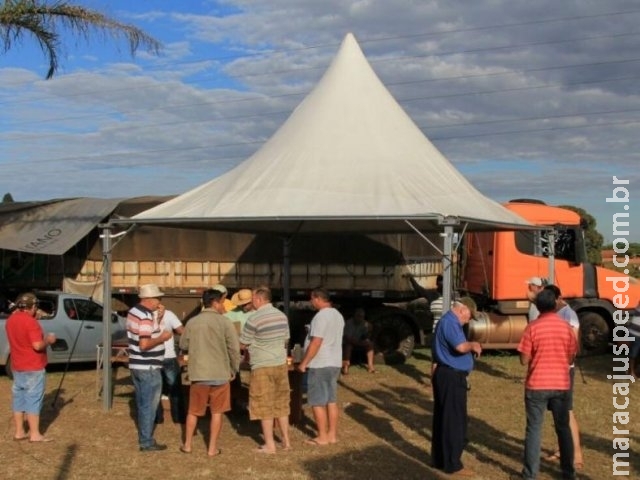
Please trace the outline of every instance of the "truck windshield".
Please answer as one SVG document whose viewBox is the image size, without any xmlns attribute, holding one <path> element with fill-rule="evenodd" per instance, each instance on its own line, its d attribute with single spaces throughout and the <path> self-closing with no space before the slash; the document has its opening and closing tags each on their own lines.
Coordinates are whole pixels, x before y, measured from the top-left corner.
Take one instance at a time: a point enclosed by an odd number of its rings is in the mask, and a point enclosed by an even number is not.
<svg viewBox="0 0 640 480">
<path fill-rule="evenodd" d="M 515 231 L 516 247 L 518 251 L 524 254 L 537 256 L 548 257 L 551 251 L 547 231 Z M 555 258 L 577 263 L 580 257 L 577 253 L 576 249 L 577 245 L 577 235 L 575 227 L 561 227 L 556 229 L 556 233 L 554 245 Z"/>
</svg>

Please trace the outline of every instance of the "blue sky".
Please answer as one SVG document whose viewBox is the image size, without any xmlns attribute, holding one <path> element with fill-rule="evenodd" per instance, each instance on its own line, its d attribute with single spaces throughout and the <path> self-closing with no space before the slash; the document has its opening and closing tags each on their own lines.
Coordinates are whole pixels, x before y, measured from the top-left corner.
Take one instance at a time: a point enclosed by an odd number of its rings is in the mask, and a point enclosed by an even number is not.
<svg viewBox="0 0 640 480">
<path fill-rule="evenodd" d="M 45 82 L 47 60 L 29 36 L 0 57 L 0 195 L 9 192 L 18 201 L 80 196 L 115 197 L 182 193 L 228 170 L 255 152 L 278 128 L 324 73 L 346 33 L 353 32 L 378 76 L 428 138 L 483 193 L 499 202 L 514 198 L 537 198 L 552 204 L 573 204 L 595 215 L 600 233 L 611 240 L 612 215 L 620 211 L 620 204 L 607 203 L 613 176 L 629 179 L 632 241 L 640 241 L 639 191 L 640 125 L 640 53 L 640 5 L 634 1 L 479 0 L 475 2 L 445 1 L 326 0 L 321 2 L 285 1 L 88 1 L 79 2 L 146 30 L 164 44 L 160 57 L 141 51 L 131 59 L 126 43 L 95 37 L 87 44 L 63 37 L 59 75 Z"/>
</svg>

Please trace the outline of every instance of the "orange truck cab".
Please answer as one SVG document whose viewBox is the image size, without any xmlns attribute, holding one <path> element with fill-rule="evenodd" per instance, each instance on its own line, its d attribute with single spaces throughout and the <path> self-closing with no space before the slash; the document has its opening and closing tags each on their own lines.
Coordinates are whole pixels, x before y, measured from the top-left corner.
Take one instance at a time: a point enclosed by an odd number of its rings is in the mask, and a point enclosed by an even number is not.
<svg viewBox="0 0 640 480">
<path fill-rule="evenodd" d="M 475 233 L 467 235 L 461 287 L 474 297 L 483 313 L 469 325 L 471 338 L 484 344 L 485 348 L 515 348 L 528 321 L 527 279 L 533 277 L 550 278 L 549 231 L 553 230 L 555 260 L 553 264 L 554 283 L 559 287 L 564 298 L 579 315 L 583 354 L 603 352 L 608 347 L 614 327 L 624 318 L 630 318 L 629 312 L 640 304 L 640 282 L 634 278 L 587 262 L 580 216 L 573 211 L 548 205 L 538 201 L 511 201 L 503 206 L 536 225 L 549 226 L 548 230 Z"/>
</svg>

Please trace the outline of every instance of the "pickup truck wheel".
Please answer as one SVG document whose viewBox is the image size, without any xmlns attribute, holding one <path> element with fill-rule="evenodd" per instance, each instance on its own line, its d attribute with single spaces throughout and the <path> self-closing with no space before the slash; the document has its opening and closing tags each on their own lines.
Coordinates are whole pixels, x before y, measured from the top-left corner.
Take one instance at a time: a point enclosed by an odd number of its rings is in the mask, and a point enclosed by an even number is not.
<svg viewBox="0 0 640 480">
<path fill-rule="evenodd" d="M 584 312 L 579 315 L 580 326 L 581 356 L 590 356 L 605 353 L 608 349 L 611 332 L 610 327 L 607 322 L 600 314 L 593 312 Z"/>
<path fill-rule="evenodd" d="M 11 357 L 9 356 L 8 355 L 7 359 L 4 369 L 6 374 L 9 379 L 13 379 L 13 374 L 11 364 Z"/>
</svg>

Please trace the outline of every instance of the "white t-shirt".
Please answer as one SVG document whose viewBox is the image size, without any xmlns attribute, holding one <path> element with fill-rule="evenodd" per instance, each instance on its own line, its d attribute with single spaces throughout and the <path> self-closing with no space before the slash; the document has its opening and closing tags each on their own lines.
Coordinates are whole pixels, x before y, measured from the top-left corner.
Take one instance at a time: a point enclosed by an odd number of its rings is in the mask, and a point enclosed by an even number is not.
<svg viewBox="0 0 640 480">
<path fill-rule="evenodd" d="M 182 322 L 179 319 L 173 312 L 169 310 L 165 310 L 164 314 L 161 321 L 163 326 L 164 330 L 168 331 L 173 332 L 178 328 L 182 326 Z M 171 338 L 164 342 L 165 349 L 165 358 L 176 358 L 175 337 L 172 336 Z"/>
<path fill-rule="evenodd" d="M 305 352 L 310 342 L 310 337 L 317 337 L 322 338 L 322 343 L 320 348 L 316 355 L 308 364 L 309 368 L 342 367 L 342 342 L 344 326 L 345 322 L 343 317 L 338 310 L 332 307 L 328 307 L 320 310 L 316 313 L 311 322 L 309 333 L 305 341 Z"/>
<path fill-rule="evenodd" d="M 557 314 L 567 322 L 574 329 L 579 329 L 580 325 L 579 319 L 576 313 L 569 305 L 564 305 L 561 309 L 557 311 Z"/>
<path fill-rule="evenodd" d="M 580 326 L 579 319 L 576 312 L 567 304 L 559 310 L 557 312 L 558 316 L 559 316 L 569 324 L 574 330 L 578 330 Z M 576 365 L 573 363 L 569 366 L 573 368 Z"/>
</svg>

